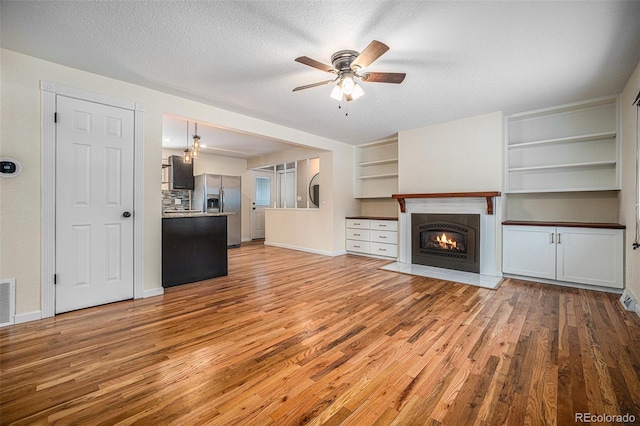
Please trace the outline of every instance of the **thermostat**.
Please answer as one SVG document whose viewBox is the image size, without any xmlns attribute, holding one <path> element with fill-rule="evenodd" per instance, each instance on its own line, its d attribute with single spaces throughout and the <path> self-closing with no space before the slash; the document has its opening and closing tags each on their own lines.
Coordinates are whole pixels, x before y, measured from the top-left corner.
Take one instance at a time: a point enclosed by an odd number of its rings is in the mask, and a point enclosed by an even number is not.
<svg viewBox="0 0 640 426">
<path fill-rule="evenodd" d="M 0 177 L 5 178 L 12 178 L 17 176 L 21 173 L 22 169 L 22 165 L 16 160 L 12 158 L 6 157 L 0 157 Z"/>
</svg>

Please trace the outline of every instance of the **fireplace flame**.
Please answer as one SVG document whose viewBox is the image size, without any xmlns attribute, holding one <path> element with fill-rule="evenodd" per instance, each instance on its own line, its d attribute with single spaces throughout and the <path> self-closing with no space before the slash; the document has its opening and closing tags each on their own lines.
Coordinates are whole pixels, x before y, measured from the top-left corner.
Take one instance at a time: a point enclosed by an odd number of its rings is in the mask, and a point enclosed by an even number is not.
<svg viewBox="0 0 640 426">
<path fill-rule="evenodd" d="M 454 241 L 448 238 L 444 232 L 441 236 L 436 237 L 437 241 L 442 248 L 446 249 L 457 248 L 457 243 Z"/>
</svg>

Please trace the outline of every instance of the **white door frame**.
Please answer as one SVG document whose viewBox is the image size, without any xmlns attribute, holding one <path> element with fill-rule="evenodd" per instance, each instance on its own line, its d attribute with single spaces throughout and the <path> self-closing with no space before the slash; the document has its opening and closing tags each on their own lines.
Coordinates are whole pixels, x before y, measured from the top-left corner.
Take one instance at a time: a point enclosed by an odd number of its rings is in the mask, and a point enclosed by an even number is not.
<svg viewBox="0 0 640 426">
<path fill-rule="evenodd" d="M 251 230 L 250 235 L 252 240 L 256 238 L 254 231 L 255 231 L 255 224 L 254 211 L 256 207 L 256 181 L 257 173 L 269 173 L 270 183 L 270 204 L 267 206 L 259 206 L 265 208 L 271 208 L 274 198 L 275 178 L 275 173 L 272 171 L 268 172 L 264 170 L 254 169 L 251 172 L 251 192 L 252 190 L 251 197 L 252 204 L 251 217 Z"/>
<path fill-rule="evenodd" d="M 51 82 L 41 81 L 40 87 L 41 93 L 41 150 L 42 225 L 41 282 L 41 318 L 53 317 L 55 313 L 55 286 L 54 282 L 56 251 L 55 246 L 55 217 L 56 183 L 55 178 L 56 156 L 56 129 L 54 119 L 56 111 L 56 96 L 60 95 L 130 110 L 134 111 L 134 264 L 134 299 L 143 298 L 143 248 L 144 244 L 143 235 L 143 182 L 143 121 L 144 105 L 139 103 L 131 102 L 56 84 Z"/>
</svg>

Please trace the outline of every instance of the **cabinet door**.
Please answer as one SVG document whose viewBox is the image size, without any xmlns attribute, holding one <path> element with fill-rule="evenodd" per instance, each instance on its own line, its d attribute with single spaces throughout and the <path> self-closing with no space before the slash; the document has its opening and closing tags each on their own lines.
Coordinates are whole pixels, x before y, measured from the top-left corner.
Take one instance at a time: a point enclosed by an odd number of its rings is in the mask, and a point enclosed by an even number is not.
<svg viewBox="0 0 640 426">
<path fill-rule="evenodd" d="M 624 241 L 623 230 L 609 229 L 565 228 L 557 228 L 557 280 L 616 288 L 623 288 L 623 259 Z"/>
<path fill-rule="evenodd" d="M 550 279 L 556 279 L 556 260 L 555 227 L 521 226 L 504 226 L 503 231 L 503 272 L 518 275 Z"/>
</svg>

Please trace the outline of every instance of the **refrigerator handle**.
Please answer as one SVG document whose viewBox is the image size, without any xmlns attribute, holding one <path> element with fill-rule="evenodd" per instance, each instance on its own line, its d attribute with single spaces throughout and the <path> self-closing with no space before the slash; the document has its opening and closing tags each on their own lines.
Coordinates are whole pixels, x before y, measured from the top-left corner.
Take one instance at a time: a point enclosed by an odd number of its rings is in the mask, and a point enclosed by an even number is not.
<svg viewBox="0 0 640 426">
<path fill-rule="evenodd" d="M 225 197 L 224 192 L 224 188 L 222 185 L 220 188 L 220 204 L 221 202 L 220 208 L 220 212 L 224 212 Z"/>
</svg>

